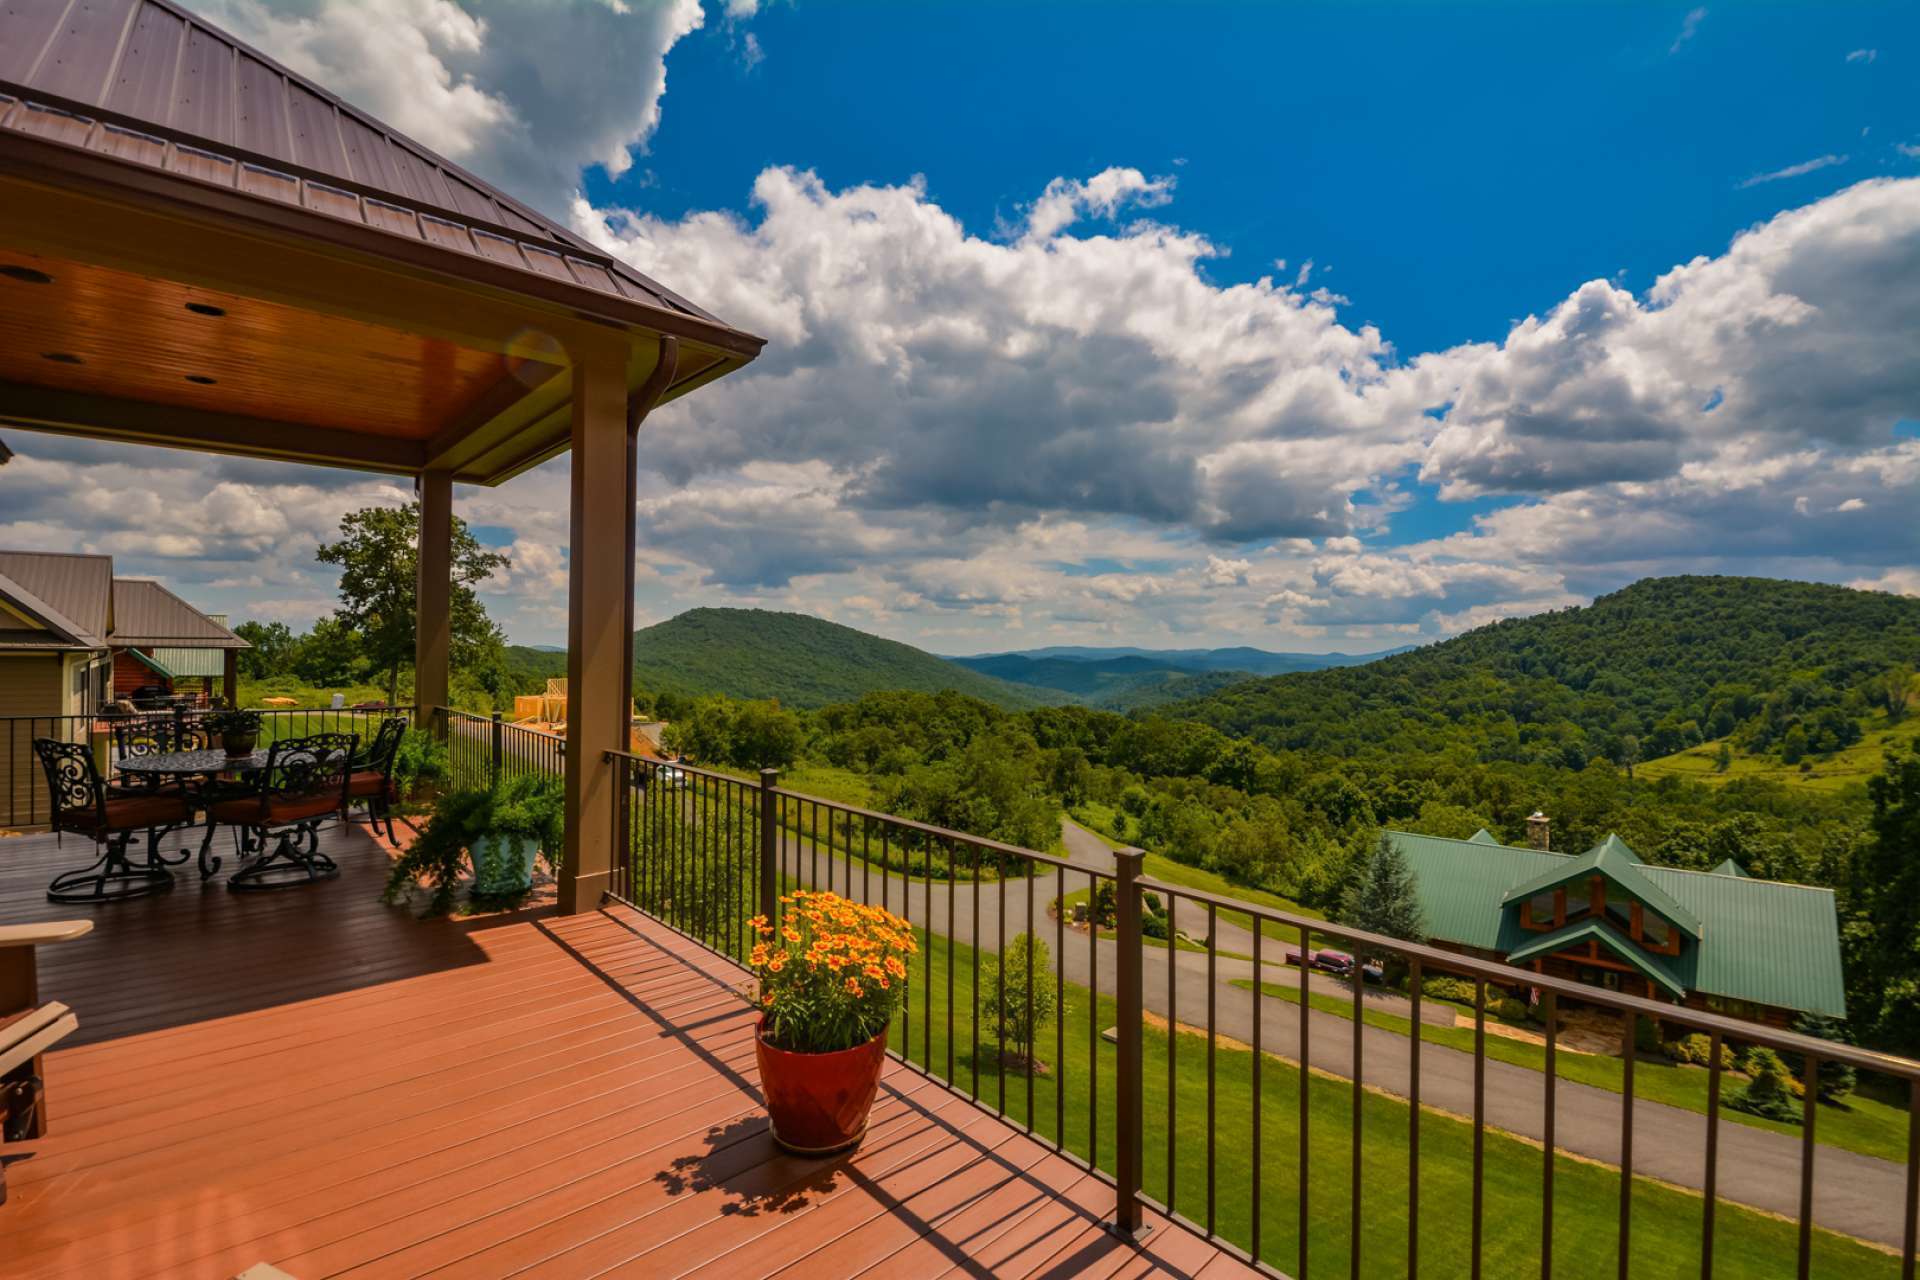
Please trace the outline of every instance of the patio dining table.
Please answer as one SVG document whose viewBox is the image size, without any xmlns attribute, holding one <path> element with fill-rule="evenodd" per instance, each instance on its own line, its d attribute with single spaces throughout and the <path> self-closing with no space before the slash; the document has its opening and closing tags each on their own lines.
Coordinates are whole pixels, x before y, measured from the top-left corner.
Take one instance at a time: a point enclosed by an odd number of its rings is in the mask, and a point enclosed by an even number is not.
<svg viewBox="0 0 1920 1280">
<path fill-rule="evenodd" d="M 156 785 L 167 779 L 216 781 L 223 777 L 241 778 L 265 768 L 269 761 L 269 750 L 261 749 L 244 756 L 229 756 L 222 748 L 194 751 L 165 753 L 125 760 L 118 765 L 120 775 L 152 780 Z M 209 857 L 211 840 L 203 840 L 198 851 L 198 867 L 204 880 L 219 872 L 220 859 Z M 176 865 L 186 859 L 189 851 L 182 849 L 180 858 L 171 860 Z M 213 820 L 209 809 L 206 828 L 211 832 Z"/>
</svg>

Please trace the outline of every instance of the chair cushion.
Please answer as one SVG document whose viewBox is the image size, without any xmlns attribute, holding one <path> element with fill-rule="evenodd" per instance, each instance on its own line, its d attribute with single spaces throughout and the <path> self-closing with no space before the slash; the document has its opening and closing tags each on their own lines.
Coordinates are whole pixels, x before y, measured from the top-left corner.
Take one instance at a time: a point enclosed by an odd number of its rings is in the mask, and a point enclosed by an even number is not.
<svg viewBox="0 0 1920 1280">
<path fill-rule="evenodd" d="M 182 795 L 177 792 L 157 792 L 150 795 L 110 792 L 106 804 L 106 831 L 133 830 L 186 822 L 191 816 Z M 91 809 L 69 809 L 61 812 L 60 821 L 64 828 L 93 831 L 98 820 L 96 811 Z"/>
<path fill-rule="evenodd" d="M 246 825 L 260 821 L 262 816 L 262 801 L 257 795 L 215 801 L 208 809 L 213 822 L 240 825 Z"/>
<path fill-rule="evenodd" d="M 377 797 L 386 793 L 387 781 L 385 774 L 377 770 L 356 770 L 351 776 L 349 782 L 349 795 L 355 798 Z"/>
<path fill-rule="evenodd" d="M 338 789 L 330 788 L 325 791 L 304 795 L 271 797 L 264 805 L 260 797 L 246 797 L 217 802 L 210 808 L 214 822 L 238 825 L 275 826 L 303 821 L 338 810 L 342 806 Z"/>
</svg>

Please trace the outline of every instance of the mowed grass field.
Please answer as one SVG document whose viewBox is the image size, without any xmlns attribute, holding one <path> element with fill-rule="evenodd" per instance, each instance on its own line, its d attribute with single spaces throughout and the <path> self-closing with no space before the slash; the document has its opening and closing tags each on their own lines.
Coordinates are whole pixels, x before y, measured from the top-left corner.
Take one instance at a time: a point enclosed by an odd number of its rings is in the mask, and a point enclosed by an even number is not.
<svg viewBox="0 0 1920 1280">
<path fill-rule="evenodd" d="M 1885 1079 L 1863 1079 L 1858 1090 L 1840 1105 L 1822 1105 L 1817 1118 L 1817 1142 L 1894 1162 L 1906 1159 L 1909 1116 L 1906 1108 L 1888 1099 L 1904 1096 L 1905 1088 Z M 1637 1097 L 1706 1115 L 1709 1074 L 1704 1068 L 1671 1062 L 1663 1056 L 1641 1054 L 1635 1059 L 1635 1091 Z M 1624 1061 L 1619 1057 L 1562 1050 L 1556 1054 L 1556 1077 L 1617 1093 L 1623 1090 Z M 1488 1058 L 1537 1071 L 1545 1071 L 1544 1046 L 1489 1033 L 1485 1040 Z M 1422 1021 L 1421 1040 L 1471 1054 L 1475 1034 L 1470 1026 L 1440 1026 Z M 1721 1119 L 1798 1137 L 1801 1128 L 1728 1108 L 1722 1105 Z M 1313 1009 L 1351 1020 L 1351 996 L 1311 992 Z M 1381 1010 L 1365 1009 L 1366 1025 L 1404 1035 L 1410 1034 L 1409 1019 Z M 1298 987 L 1262 982 L 1264 995 L 1298 1004 Z M 1723 1101 L 1743 1085 L 1744 1077 L 1728 1072 L 1723 1074 Z M 1423 1003 L 1446 1005 L 1471 1016 L 1472 1008 L 1426 996 Z M 1251 991 L 1251 979 L 1235 979 L 1232 986 Z M 1489 1025 L 1499 1020 L 1488 1014 Z"/>
<path fill-rule="evenodd" d="M 1636 767 L 1636 775 L 1651 780 L 1670 776 L 1714 785 L 1736 779 L 1753 778 L 1819 791 L 1838 791 L 1863 783 L 1882 770 L 1886 750 L 1908 751 L 1920 734 L 1920 710 L 1892 725 L 1884 714 L 1865 721 L 1863 741 L 1827 757 L 1809 757 L 1805 767 L 1783 764 L 1777 757 L 1748 755 L 1733 748 L 1728 769 L 1717 771 L 1716 758 L 1721 742 L 1717 740 L 1679 753 L 1645 762 Z"/>
<path fill-rule="evenodd" d="M 1204 1034 L 1183 1030 L 1170 1034 L 1153 1027 L 1145 1031 L 1145 1192 L 1240 1247 L 1256 1250 L 1268 1263 L 1298 1277 L 1301 1072 L 1282 1058 L 1225 1042 L 1215 1042 L 1213 1114 L 1208 1124 L 1208 1042 Z M 974 1021 L 978 955 L 972 948 L 920 933 L 922 948 L 911 973 L 912 1005 L 892 1026 L 890 1047 L 1023 1123 L 1110 1172 L 1114 1166 L 1115 1047 L 1099 1035 L 1116 1017 L 1111 995 L 1067 984 L 1064 1020 L 1041 1028 L 1035 1052 L 1041 1072 L 1004 1065 L 995 1050 L 992 1021 Z M 1314 1075 L 1307 1084 L 1308 1277 L 1348 1276 L 1356 1235 L 1349 1211 L 1353 1092 L 1348 1081 Z M 1361 1105 L 1362 1204 L 1360 1273 L 1374 1278 L 1406 1274 L 1410 1107 L 1393 1097 L 1366 1092 Z M 1420 1116 L 1419 1233 L 1422 1275 L 1465 1275 L 1471 1245 L 1472 1127 L 1458 1118 L 1423 1110 Z M 1489 1131 L 1485 1138 L 1483 1273 L 1491 1278 L 1539 1276 L 1543 1151 L 1530 1143 Z M 1615 1274 L 1620 1179 L 1618 1170 L 1559 1155 L 1555 1162 L 1554 1269 L 1567 1277 Z M 1636 1178 L 1633 1183 L 1631 1273 L 1656 1280 L 1699 1276 L 1700 1196 Z M 1769 1278 L 1796 1274 L 1796 1225 L 1723 1202 L 1717 1213 L 1716 1274 Z M 1899 1274 L 1894 1257 L 1846 1237 L 1815 1232 L 1813 1274 L 1863 1280 Z M 1046 978 L 1036 984 L 1036 1004 L 1055 997 L 1055 982 Z M 1210 1161 L 1215 1200 L 1207 1201 Z"/>
</svg>

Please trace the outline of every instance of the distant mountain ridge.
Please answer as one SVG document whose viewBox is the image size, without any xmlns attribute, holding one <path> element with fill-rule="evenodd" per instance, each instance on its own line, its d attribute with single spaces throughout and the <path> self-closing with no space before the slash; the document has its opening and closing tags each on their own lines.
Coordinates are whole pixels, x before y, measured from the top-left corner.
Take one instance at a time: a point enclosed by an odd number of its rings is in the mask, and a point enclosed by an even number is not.
<svg viewBox="0 0 1920 1280">
<path fill-rule="evenodd" d="M 1056 646 L 973 655 L 949 656 L 949 660 L 983 670 L 982 664 L 1003 658 L 1054 659 L 1076 662 L 1109 662 L 1125 659 L 1144 659 L 1152 668 L 1193 671 L 1234 671 L 1256 676 L 1360 665 L 1406 652 L 1419 646 L 1408 645 L 1364 654 L 1276 652 L 1245 646 L 1204 649 L 1152 649 L 1132 647 Z"/>
<path fill-rule="evenodd" d="M 811 708 L 883 690 L 957 691 L 1011 710 L 1068 700 L 979 673 L 908 645 L 807 615 L 756 609 L 697 608 L 634 633 L 635 683 L 645 690 L 695 696 L 717 694 L 739 699 L 774 698 L 791 707 Z M 565 675 L 565 653 L 515 645 L 509 651 L 510 663 L 523 671 Z"/>
</svg>

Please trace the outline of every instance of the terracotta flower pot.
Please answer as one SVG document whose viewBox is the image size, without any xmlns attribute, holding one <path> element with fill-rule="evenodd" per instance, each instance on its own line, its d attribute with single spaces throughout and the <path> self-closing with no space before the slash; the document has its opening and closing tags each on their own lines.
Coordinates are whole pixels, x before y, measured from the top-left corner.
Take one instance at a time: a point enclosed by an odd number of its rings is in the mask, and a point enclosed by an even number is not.
<svg viewBox="0 0 1920 1280">
<path fill-rule="evenodd" d="M 886 1031 L 851 1049 L 827 1053 L 795 1053 L 772 1046 L 764 1039 L 764 1020 L 761 1034 L 755 1037 L 762 1086 L 775 1142 L 790 1153 L 812 1156 L 831 1154 L 851 1148 L 863 1139 L 885 1058 Z"/>
</svg>

